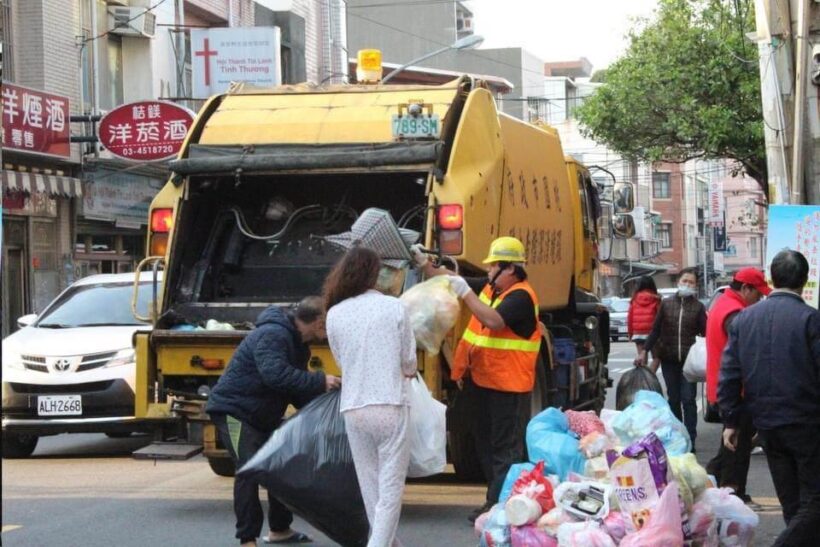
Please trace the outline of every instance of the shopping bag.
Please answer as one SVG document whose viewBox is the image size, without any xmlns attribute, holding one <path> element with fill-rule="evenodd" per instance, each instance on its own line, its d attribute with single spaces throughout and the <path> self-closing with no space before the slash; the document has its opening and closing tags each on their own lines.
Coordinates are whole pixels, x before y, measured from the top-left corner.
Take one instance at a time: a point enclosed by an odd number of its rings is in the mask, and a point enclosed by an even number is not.
<svg viewBox="0 0 820 547">
<path fill-rule="evenodd" d="M 369 526 L 342 417 L 339 410 L 340 392 L 335 390 L 319 396 L 282 424 L 256 454 L 239 470 L 238 475 L 248 477 L 265 487 L 286 507 L 339 544 L 346 546 L 362 546 L 367 545 Z"/>
<path fill-rule="evenodd" d="M 691 346 L 684 364 L 683 370 L 683 374 L 687 381 L 692 382 L 704 382 L 706 379 L 706 368 L 707 356 L 706 341 L 704 337 L 696 336 L 695 343 Z"/>
<path fill-rule="evenodd" d="M 410 415 L 408 431 L 408 438 L 410 450 L 410 460 L 407 477 L 424 477 L 443 472 L 446 465 L 446 406 L 433 398 L 422 378 L 418 375 L 409 382 L 408 395 L 410 406 Z"/>
<path fill-rule="evenodd" d="M 635 367 L 622 375 L 617 385 L 616 392 L 616 410 L 623 410 L 632 403 L 636 393 L 641 390 L 648 390 L 663 394 L 662 388 L 657 376 L 645 367 Z"/>
</svg>

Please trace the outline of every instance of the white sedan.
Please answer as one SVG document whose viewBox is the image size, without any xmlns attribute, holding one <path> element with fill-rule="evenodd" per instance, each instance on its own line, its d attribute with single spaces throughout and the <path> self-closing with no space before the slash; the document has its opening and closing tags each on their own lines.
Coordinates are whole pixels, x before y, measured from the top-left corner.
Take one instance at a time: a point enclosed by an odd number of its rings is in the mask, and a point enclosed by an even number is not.
<svg viewBox="0 0 820 547">
<path fill-rule="evenodd" d="M 76 432 L 103 432 L 111 436 L 127 435 L 140 429 L 134 418 L 134 394 L 136 370 L 132 337 L 136 330 L 150 329 L 150 325 L 137 320 L 130 311 L 135 274 L 91 275 L 74 283 L 51 302 L 41 314 L 25 316 L 18 320 L 21 329 L 4 339 L 2 347 L 2 457 L 7 458 L 29 457 L 35 451 L 39 436 Z M 138 311 L 145 316 L 153 294 L 151 275 L 143 273 L 140 279 Z"/>
</svg>

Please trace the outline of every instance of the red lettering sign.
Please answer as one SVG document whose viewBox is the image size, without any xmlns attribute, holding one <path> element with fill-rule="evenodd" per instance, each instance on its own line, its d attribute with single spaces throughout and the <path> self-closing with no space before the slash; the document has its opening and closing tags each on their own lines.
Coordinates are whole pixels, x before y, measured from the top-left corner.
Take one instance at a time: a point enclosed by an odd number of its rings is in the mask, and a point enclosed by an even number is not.
<svg viewBox="0 0 820 547">
<path fill-rule="evenodd" d="M 2 144 L 3 148 L 70 158 L 69 121 L 70 111 L 69 98 L 2 82 L 2 119 L 3 123 Z"/>
<path fill-rule="evenodd" d="M 137 161 L 152 161 L 172 158 L 178 153 L 193 122 L 193 114 L 187 109 L 172 103 L 159 101 L 143 101 L 123 105 L 113 110 L 103 117 L 99 126 L 99 136 L 101 144 L 113 154 L 126 159 Z"/>
</svg>

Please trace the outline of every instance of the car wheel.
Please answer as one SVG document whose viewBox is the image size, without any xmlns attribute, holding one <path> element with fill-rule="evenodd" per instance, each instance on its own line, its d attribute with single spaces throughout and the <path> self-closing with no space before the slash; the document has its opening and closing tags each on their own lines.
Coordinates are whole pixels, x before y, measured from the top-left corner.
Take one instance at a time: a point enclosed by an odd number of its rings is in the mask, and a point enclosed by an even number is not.
<svg viewBox="0 0 820 547">
<path fill-rule="evenodd" d="M 3 432 L 2 437 L 2 457 L 7 459 L 22 458 L 27 458 L 32 455 L 37 445 L 39 437 L 37 435 Z"/>
<path fill-rule="evenodd" d="M 208 457 L 208 462 L 210 467 L 215 474 L 225 477 L 234 477 L 236 470 L 233 460 L 229 457 Z"/>
<path fill-rule="evenodd" d="M 612 336 L 610 337 L 612 342 L 618 342 L 619 338 L 618 336 Z"/>
</svg>

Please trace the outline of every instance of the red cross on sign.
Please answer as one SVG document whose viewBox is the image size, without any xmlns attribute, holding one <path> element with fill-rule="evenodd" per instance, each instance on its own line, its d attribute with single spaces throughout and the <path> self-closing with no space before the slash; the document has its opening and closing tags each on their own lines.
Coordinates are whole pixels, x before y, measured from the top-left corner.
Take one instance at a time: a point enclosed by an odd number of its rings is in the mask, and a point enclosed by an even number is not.
<svg viewBox="0 0 820 547">
<path fill-rule="evenodd" d="M 203 42 L 204 46 L 202 50 L 195 52 L 195 56 L 199 56 L 203 57 L 204 67 L 204 77 L 206 86 L 210 86 L 210 56 L 218 56 L 218 52 L 215 50 L 209 50 L 209 38 L 204 38 Z"/>
</svg>

